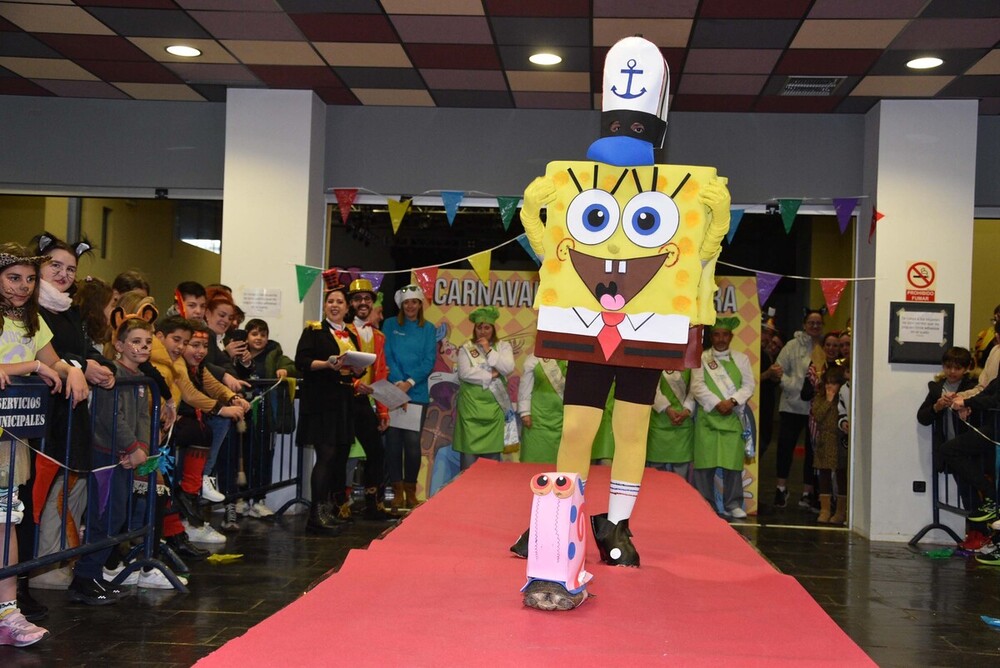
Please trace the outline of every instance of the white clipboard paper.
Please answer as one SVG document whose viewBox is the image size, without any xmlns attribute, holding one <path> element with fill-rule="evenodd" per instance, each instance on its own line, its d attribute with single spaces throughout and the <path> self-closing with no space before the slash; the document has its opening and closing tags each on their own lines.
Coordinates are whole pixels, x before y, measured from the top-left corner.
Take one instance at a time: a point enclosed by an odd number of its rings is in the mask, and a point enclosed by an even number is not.
<svg viewBox="0 0 1000 668">
<path fill-rule="evenodd" d="M 376 359 L 376 355 L 372 353 L 353 351 L 348 351 L 339 356 L 331 356 L 329 359 L 330 363 L 335 363 L 338 358 L 342 360 L 344 366 L 360 369 L 366 368 L 372 365 Z"/>
<path fill-rule="evenodd" d="M 389 426 L 411 431 L 419 432 L 421 429 L 422 414 L 424 407 L 418 404 L 408 404 L 404 407 L 389 411 Z"/>
<path fill-rule="evenodd" d="M 387 380 L 383 379 L 376 382 L 371 385 L 373 398 L 391 411 L 408 402 L 409 398 L 408 394 L 400 389 L 394 384 Z"/>
</svg>

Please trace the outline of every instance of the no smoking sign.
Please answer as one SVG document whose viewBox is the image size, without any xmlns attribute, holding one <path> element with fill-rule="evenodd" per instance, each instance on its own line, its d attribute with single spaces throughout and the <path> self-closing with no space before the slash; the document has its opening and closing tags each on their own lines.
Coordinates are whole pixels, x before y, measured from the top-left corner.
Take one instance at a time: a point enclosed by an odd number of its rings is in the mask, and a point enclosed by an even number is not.
<svg viewBox="0 0 1000 668">
<path fill-rule="evenodd" d="M 906 280 L 906 302 L 935 302 L 936 262 L 924 261 L 912 261 L 907 263 Z"/>
</svg>

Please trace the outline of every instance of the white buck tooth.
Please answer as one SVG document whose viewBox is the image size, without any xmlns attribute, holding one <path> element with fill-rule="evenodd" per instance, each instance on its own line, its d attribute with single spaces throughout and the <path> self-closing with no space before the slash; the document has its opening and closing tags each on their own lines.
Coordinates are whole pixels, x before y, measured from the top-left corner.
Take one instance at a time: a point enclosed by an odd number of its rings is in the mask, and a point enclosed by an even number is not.
<svg viewBox="0 0 1000 668">
<path fill-rule="evenodd" d="M 624 260 L 619 262 L 619 273 L 623 273 L 622 274 L 626 273 L 626 260 L 625 262 Z"/>
<path fill-rule="evenodd" d="M 605 273 L 611 273 L 612 271 L 613 260 L 606 260 L 605 263 Z"/>
</svg>

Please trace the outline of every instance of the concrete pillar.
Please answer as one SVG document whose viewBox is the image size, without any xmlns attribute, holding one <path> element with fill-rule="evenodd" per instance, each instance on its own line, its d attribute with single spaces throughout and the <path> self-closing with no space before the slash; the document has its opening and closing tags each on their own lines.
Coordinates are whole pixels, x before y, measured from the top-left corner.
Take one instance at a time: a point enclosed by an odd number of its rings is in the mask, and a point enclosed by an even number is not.
<svg viewBox="0 0 1000 668">
<path fill-rule="evenodd" d="M 918 425 L 914 416 L 927 391 L 927 383 L 940 369 L 940 365 L 889 363 L 890 301 L 905 301 L 907 263 L 921 260 L 936 263 L 936 302 L 955 304 L 954 345 L 964 346 L 968 340 L 978 104 L 975 100 L 888 100 L 880 102 L 866 117 L 864 190 L 871 197 L 862 204 L 856 239 L 858 275 L 878 277 L 858 284 L 854 323 L 855 376 L 852 384 L 854 396 L 853 527 L 873 540 L 906 541 L 931 519 L 931 447 L 929 430 Z M 872 241 L 868 241 L 872 205 L 884 216 Z M 926 481 L 927 492 L 913 492 L 913 481 Z M 940 531 L 927 539 L 946 540 Z M 960 532 L 963 522 L 951 519 Z"/>
</svg>

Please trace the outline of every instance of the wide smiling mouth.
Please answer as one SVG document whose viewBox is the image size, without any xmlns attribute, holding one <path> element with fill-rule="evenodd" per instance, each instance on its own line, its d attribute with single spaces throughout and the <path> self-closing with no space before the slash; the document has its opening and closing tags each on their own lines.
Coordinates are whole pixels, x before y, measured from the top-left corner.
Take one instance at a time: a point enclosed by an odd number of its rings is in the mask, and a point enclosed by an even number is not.
<svg viewBox="0 0 1000 668">
<path fill-rule="evenodd" d="M 619 311 L 630 301 L 649 283 L 666 259 L 664 255 L 657 255 L 627 259 L 612 259 L 591 256 L 570 248 L 569 255 L 575 271 L 604 310 Z"/>
</svg>

